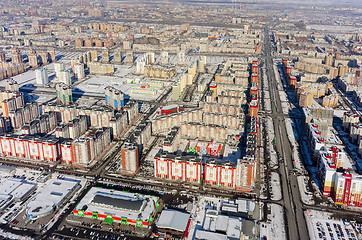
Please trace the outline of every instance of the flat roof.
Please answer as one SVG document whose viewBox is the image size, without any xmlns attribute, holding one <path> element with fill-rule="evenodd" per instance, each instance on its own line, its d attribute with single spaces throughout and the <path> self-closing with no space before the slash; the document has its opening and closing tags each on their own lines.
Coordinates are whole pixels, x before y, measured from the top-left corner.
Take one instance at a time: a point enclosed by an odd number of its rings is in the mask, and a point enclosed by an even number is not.
<svg viewBox="0 0 362 240">
<path fill-rule="evenodd" d="M 140 212 L 144 202 L 144 199 L 125 198 L 119 197 L 115 197 L 114 195 L 110 195 L 102 193 L 96 193 L 91 201 L 91 204 L 103 204 L 108 205 L 116 209 L 125 209 Z"/>
<path fill-rule="evenodd" d="M 78 210 L 83 210 L 86 212 L 96 212 L 99 214 L 111 215 L 117 217 L 126 217 L 130 219 L 137 220 L 148 221 L 150 216 L 153 212 L 156 206 L 157 200 L 158 202 L 158 197 L 153 196 L 127 192 L 109 189 L 100 188 L 96 187 L 92 187 L 79 203 L 75 209 Z"/>
<path fill-rule="evenodd" d="M 190 215 L 189 213 L 185 213 L 175 210 L 170 209 L 166 209 L 162 211 L 158 221 L 156 225 L 159 228 L 166 228 L 181 231 L 179 232 L 184 232 L 186 229 L 187 225 Z"/>
<path fill-rule="evenodd" d="M 200 240 L 211 240 L 209 239 L 218 240 L 226 240 L 228 239 L 226 235 L 217 233 L 215 232 L 209 232 L 197 229 L 195 235 L 195 239 Z"/>
<path fill-rule="evenodd" d="M 35 189 L 36 185 L 37 184 L 29 183 L 22 179 L 12 178 L 6 180 L 0 184 L 0 191 L 2 195 L 6 195 L 10 197 L 12 197 L 16 199 L 20 199 L 24 196 L 28 194 L 31 190 Z"/>
<path fill-rule="evenodd" d="M 75 189 L 79 182 L 73 179 L 52 179 L 27 205 L 27 213 L 30 218 L 36 218 L 45 216 L 53 212 Z"/>
</svg>

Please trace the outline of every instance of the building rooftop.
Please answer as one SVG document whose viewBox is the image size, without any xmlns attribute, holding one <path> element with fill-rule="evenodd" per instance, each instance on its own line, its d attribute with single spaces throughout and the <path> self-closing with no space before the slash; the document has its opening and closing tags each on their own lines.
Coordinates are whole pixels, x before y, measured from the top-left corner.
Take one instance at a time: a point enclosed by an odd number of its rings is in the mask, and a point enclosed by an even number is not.
<svg viewBox="0 0 362 240">
<path fill-rule="evenodd" d="M 77 206 L 75 210 L 83 210 L 87 212 L 96 212 L 100 214 L 110 215 L 118 217 L 125 217 L 130 219 L 137 220 L 148 221 L 150 216 L 153 212 L 156 207 L 156 204 L 158 200 L 158 197 L 114 190 L 94 187 L 89 190 L 89 191 L 83 198 Z"/>
<path fill-rule="evenodd" d="M 75 190 L 79 183 L 78 181 L 71 179 L 53 179 L 27 204 L 27 213 L 29 217 L 34 219 L 42 217 L 52 213 L 58 206 L 62 204 L 65 199 Z"/>
<path fill-rule="evenodd" d="M 158 221 L 156 225 L 159 228 L 165 228 L 175 230 L 182 232 L 184 232 L 187 226 L 188 221 L 190 216 L 190 214 L 170 209 L 166 209 L 162 211 Z"/>
</svg>

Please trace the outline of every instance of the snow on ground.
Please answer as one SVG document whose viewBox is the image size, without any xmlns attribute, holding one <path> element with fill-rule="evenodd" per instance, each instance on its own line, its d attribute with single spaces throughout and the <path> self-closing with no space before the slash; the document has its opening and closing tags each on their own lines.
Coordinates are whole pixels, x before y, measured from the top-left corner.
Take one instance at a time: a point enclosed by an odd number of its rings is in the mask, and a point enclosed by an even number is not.
<svg viewBox="0 0 362 240">
<path fill-rule="evenodd" d="M 279 165 L 278 164 L 278 160 L 276 152 L 272 149 L 271 151 L 270 149 L 270 160 L 269 165 L 271 168 L 272 169 L 277 169 Z M 273 147 L 272 145 L 271 147 Z"/>
<path fill-rule="evenodd" d="M 281 102 L 282 110 L 283 114 L 288 114 L 290 109 L 289 104 L 288 102 Z"/>
<path fill-rule="evenodd" d="M 350 223 L 345 221 L 333 219 L 331 214 L 325 212 L 314 210 L 305 210 L 305 216 L 308 228 L 309 234 L 310 239 L 321 239 L 328 240 L 337 239 L 341 240 L 343 239 L 356 240 L 361 239 L 362 236 L 358 236 Z"/>
<path fill-rule="evenodd" d="M 36 183 L 37 187 L 32 196 L 35 196 L 42 191 L 43 188 L 49 183 L 49 179 L 55 179 L 60 175 L 55 173 L 51 175 L 43 175 L 43 171 L 24 168 L 17 167 L 13 173 L 6 173 L 2 172 L 0 176 L 0 183 L 12 177 L 20 178 L 25 180 L 30 183 Z M 26 202 L 17 202 L 6 209 L 5 213 L 0 216 L 0 222 L 10 222 L 15 219 L 24 219 L 24 221 L 27 221 L 26 216 L 18 217 L 20 214 L 25 212 L 27 204 L 34 197 L 30 197 Z M 78 180 L 80 181 L 81 188 L 85 187 L 87 182 L 85 178 L 66 175 L 61 175 L 61 177 Z M 55 223 L 62 211 L 60 208 L 56 215 L 57 216 L 53 216 L 52 220 L 46 223 L 49 228 Z M 64 207 L 72 201 L 76 199 L 80 191 L 76 191 L 72 196 L 72 197 Z M 44 179 L 44 182 L 38 179 Z M 13 239 L 19 239 L 18 237 Z"/>
<path fill-rule="evenodd" d="M 278 84 L 279 84 L 283 83 L 281 82 L 281 78 L 278 70 L 276 65 L 274 64 L 273 63 L 273 68 L 275 75 L 276 80 Z"/>
<path fill-rule="evenodd" d="M 110 86 L 115 87 L 120 90 L 127 95 L 129 95 L 132 99 L 141 100 L 155 100 L 161 95 L 167 91 L 167 87 L 171 84 L 168 82 L 164 82 L 164 86 L 161 90 L 160 88 L 155 95 L 147 94 L 136 94 L 131 92 L 133 87 L 137 87 L 141 88 L 141 84 L 136 84 L 127 83 L 127 77 L 121 76 L 102 76 L 98 75 L 96 76 L 92 76 L 88 79 L 77 85 L 76 84 L 77 91 L 94 94 L 104 95 L 104 91 L 105 87 Z"/>
<path fill-rule="evenodd" d="M 288 102 L 288 101 L 285 91 L 279 91 L 280 101 L 283 102 Z"/>
<path fill-rule="evenodd" d="M 306 141 L 302 141 L 302 142 L 300 146 L 301 148 L 301 152 L 304 154 L 303 157 L 304 160 L 306 165 L 311 165 L 309 166 L 313 165 L 313 162 L 309 153 L 309 149 L 307 145 Z"/>
<path fill-rule="evenodd" d="M 313 205 L 314 203 L 313 197 L 313 193 L 307 190 L 307 188 L 308 178 L 305 176 L 299 176 L 297 177 L 298 185 L 301 197 L 303 203 L 309 205 Z"/>
<path fill-rule="evenodd" d="M 0 236 L 4 237 L 5 239 L 14 240 L 32 240 L 33 238 L 26 236 L 22 236 L 15 234 L 7 232 L 2 229 L 0 229 Z"/>
<path fill-rule="evenodd" d="M 265 111 L 269 112 L 270 111 L 272 110 L 271 103 L 270 99 L 265 99 L 264 101 L 265 107 Z"/>
<path fill-rule="evenodd" d="M 298 138 L 298 134 L 295 130 L 295 128 L 293 128 L 293 124 L 294 125 L 291 119 L 290 118 L 286 118 L 285 120 L 285 124 L 288 136 L 288 138 L 290 142 L 293 146 L 297 145 L 297 141 L 296 138 Z"/>
<path fill-rule="evenodd" d="M 280 178 L 279 174 L 275 172 L 271 172 L 270 180 L 271 192 L 272 193 L 271 198 L 272 200 L 277 201 L 282 199 L 281 191 Z"/>
<path fill-rule="evenodd" d="M 265 126 L 265 129 L 267 133 L 266 139 L 267 137 L 267 149 L 269 153 L 270 157 L 270 159 L 269 166 L 273 169 L 279 168 L 278 167 L 278 159 L 276 153 L 274 149 L 274 139 L 275 137 L 274 132 L 274 128 L 273 123 L 271 118 L 267 118 Z"/>
<path fill-rule="evenodd" d="M 297 151 L 296 147 L 293 147 L 293 154 L 292 156 L 293 160 L 293 164 L 294 168 L 299 169 L 297 170 L 302 170 L 303 168 L 302 163 L 301 163 L 298 150 Z"/>
<path fill-rule="evenodd" d="M 260 239 L 263 239 L 264 235 L 266 238 L 264 239 L 273 240 L 281 240 L 286 239 L 286 235 L 283 215 L 283 207 L 277 204 L 268 204 L 268 209 L 270 209 L 270 214 L 267 215 L 267 222 L 260 222 Z"/>
<path fill-rule="evenodd" d="M 56 97 L 55 93 L 54 95 L 46 94 L 42 94 L 40 95 L 36 94 L 32 94 L 24 93 L 24 101 L 27 102 L 37 102 L 39 105 L 46 102 L 50 101 L 50 100 L 55 98 Z"/>
</svg>

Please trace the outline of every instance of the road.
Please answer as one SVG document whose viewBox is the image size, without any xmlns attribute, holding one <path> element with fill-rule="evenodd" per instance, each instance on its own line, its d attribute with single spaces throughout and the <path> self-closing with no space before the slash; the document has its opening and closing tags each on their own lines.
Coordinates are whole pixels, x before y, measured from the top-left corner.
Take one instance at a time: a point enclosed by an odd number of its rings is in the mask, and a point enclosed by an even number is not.
<svg viewBox="0 0 362 240">
<path fill-rule="evenodd" d="M 276 151 L 285 160 L 280 162 L 280 170 L 282 193 L 286 219 L 285 220 L 287 226 L 288 239 L 298 240 L 299 239 L 307 239 L 308 233 L 306 222 L 304 216 L 300 193 L 298 188 L 297 177 L 294 175 L 288 175 L 289 170 L 293 170 L 293 161 L 291 151 L 291 146 L 288 139 L 286 129 L 284 122 L 284 115 L 282 112 L 282 108 L 277 87 L 273 66 L 273 62 L 271 54 L 268 24 L 265 28 L 265 48 L 266 58 L 265 56 L 266 71 L 270 84 L 272 108 L 272 112 L 271 116 L 273 120 L 275 130 L 276 146 Z"/>
</svg>

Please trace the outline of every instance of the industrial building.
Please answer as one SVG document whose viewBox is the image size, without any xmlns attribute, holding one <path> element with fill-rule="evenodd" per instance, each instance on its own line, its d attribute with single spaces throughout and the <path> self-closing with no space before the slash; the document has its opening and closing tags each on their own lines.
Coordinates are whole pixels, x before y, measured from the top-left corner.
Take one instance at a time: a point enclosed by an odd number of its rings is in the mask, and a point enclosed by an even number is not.
<svg viewBox="0 0 362 240">
<path fill-rule="evenodd" d="M 249 199 L 242 199 L 238 198 L 240 199 L 234 199 L 222 200 L 220 210 L 222 214 L 230 216 L 240 217 L 249 219 L 253 219 L 255 211 L 256 211 L 256 205 L 254 201 Z"/>
<path fill-rule="evenodd" d="M 244 229 L 242 226 L 246 220 L 242 221 L 236 217 L 232 217 L 225 215 L 221 215 L 217 210 L 211 209 L 206 209 L 205 218 L 201 228 L 195 231 L 195 239 L 199 240 L 212 239 L 223 239 L 227 240 L 228 239 L 235 240 L 240 239 L 244 239 L 246 233 L 243 231 Z M 248 232 L 254 232 L 251 228 Z"/>
<path fill-rule="evenodd" d="M 87 217 L 104 221 L 104 222 L 112 224 L 114 221 L 122 224 L 143 228 L 149 228 L 151 222 L 157 211 L 159 204 L 159 199 L 158 197 L 128 192 L 92 187 L 79 203 L 73 211 L 74 215 L 81 217 Z"/>
</svg>

